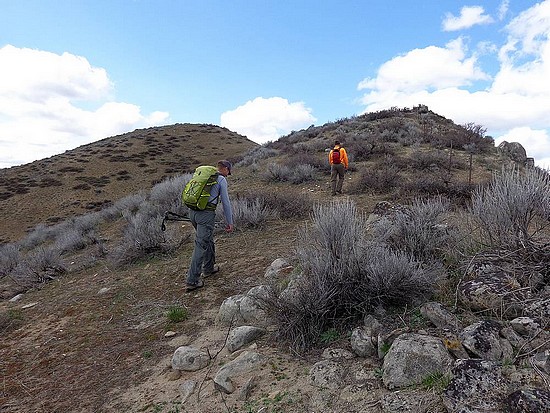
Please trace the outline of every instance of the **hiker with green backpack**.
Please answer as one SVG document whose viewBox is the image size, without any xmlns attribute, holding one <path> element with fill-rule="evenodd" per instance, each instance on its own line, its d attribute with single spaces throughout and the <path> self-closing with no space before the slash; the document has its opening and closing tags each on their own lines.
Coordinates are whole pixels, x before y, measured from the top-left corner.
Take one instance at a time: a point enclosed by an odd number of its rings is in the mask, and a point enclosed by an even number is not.
<svg viewBox="0 0 550 413">
<path fill-rule="evenodd" d="M 234 229 L 233 225 L 232 210 L 228 194 L 228 186 L 226 177 L 231 174 L 232 164 L 226 160 L 219 160 L 216 167 L 212 166 L 201 166 L 196 169 L 194 175 L 184 188 L 182 195 L 182 202 L 190 208 L 189 218 L 196 231 L 195 240 L 195 245 L 187 277 L 187 292 L 193 291 L 204 286 L 203 278 L 216 274 L 220 269 L 215 263 L 214 226 L 215 228 L 216 207 L 221 201 L 226 225 L 225 230 L 230 233 Z"/>
</svg>

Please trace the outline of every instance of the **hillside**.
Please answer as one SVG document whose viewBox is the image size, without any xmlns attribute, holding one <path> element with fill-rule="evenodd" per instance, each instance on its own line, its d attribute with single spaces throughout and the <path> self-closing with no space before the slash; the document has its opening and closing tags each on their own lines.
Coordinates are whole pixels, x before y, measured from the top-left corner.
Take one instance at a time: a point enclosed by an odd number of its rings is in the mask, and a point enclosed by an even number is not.
<svg viewBox="0 0 550 413">
<path fill-rule="evenodd" d="M 210 125 L 177 125 L 141 130 L 104 140 L 49 159 L 0 172 L 3 184 L 0 266 L 0 412 L 244 412 L 249 413 L 356 412 L 451 412 L 454 400 L 486 402 L 488 411 L 517 390 L 543 389 L 549 379 L 544 366 L 532 368 L 533 357 L 549 349 L 548 318 L 537 318 L 511 300 L 482 309 L 467 306 L 467 297 L 495 298 L 489 287 L 481 292 L 460 287 L 476 285 L 472 274 L 496 266 L 505 283 L 495 296 L 518 300 L 522 307 L 549 300 L 550 256 L 538 243 L 550 239 L 549 227 L 535 220 L 528 223 L 537 229 L 524 250 L 503 252 L 464 242 L 465 210 L 475 189 L 485 186 L 504 165 L 524 170 L 496 148 L 476 125 L 459 126 L 423 107 L 385 111 L 344 119 L 292 133 L 262 147 L 235 133 Z M 234 233 L 216 232 L 216 256 L 222 272 L 205 280 L 205 288 L 185 294 L 185 277 L 193 247 L 193 229 L 187 222 L 166 222 L 167 231 L 159 231 L 164 210 L 177 208 L 173 202 L 181 189 L 181 174 L 203 163 L 212 163 L 223 156 L 236 163 L 228 181 L 237 229 Z M 410 369 L 438 364 L 429 357 L 435 341 L 450 364 L 461 358 L 486 363 L 478 387 L 464 398 L 446 372 L 423 373 L 421 382 L 396 385 L 387 360 L 393 357 L 392 344 L 408 337 L 431 337 L 422 353 L 400 363 Z M 364 274 L 339 264 L 364 250 L 376 257 L 357 256 L 365 268 L 385 255 L 368 250 L 370 238 L 408 252 L 390 257 L 396 261 L 382 279 L 378 296 L 370 297 L 372 288 L 361 290 Z M 330 197 L 327 152 L 337 138 L 343 143 L 351 159 L 342 195 Z M 277 324 L 262 325 L 260 305 L 244 310 L 244 302 L 264 287 L 281 289 Z M 358 290 L 374 300 L 355 315 L 349 308 L 334 307 L 320 316 L 313 311 L 323 304 L 324 287 L 340 302 L 340 292 L 354 299 Z M 172 355 L 182 346 L 200 350 L 208 359 L 208 367 L 186 372 L 173 367 Z M 294 322 L 301 308 L 310 311 L 312 346 L 298 350 L 288 338 Z M 264 334 L 233 352 L 227 348 L 235 326 L 262 326 Z M 220 387 L 219 371 L 251 353 L 265 360 L 251 371 L 244 368 Z M 320 209 L 337 224 L 323 227 L 328 233 L 335 233 L 334 251 L 325 251 L 315 231 Z M 471 350 L 463 333 L 478 323 L 492 334 L 491 341 Z M 531 336 L 510 332 L 516 315 L 533 316 L 533 324 L 513 327 L 536 330 Z M 400 236 L 394 222 L 408 218 L 414 223 L 406 228 L 419 238 Z M 428 298 L 448 309 L 442 318 L 426 310 Z M 239 310 L 223 322 L 221 308 L 237 301 Z M 330 276 L 306 269 L 308 260 L 329 270 Z M 426 260 L 411 264 L 412 257 L 427 244 Z M 291 304 L 297 287 L 310 288 L 301 295 L 301 306 Z M 393 276 L 410 267 L 414 283 Z M 428 214 L 415 222 L 415 200 Z M 50 233 L 40 227 L 25 237 L 26 231 L 40 223 L 49 224 Z M 356 343 L 369 344 L 371 353 L 359 351 Z M 392 303 L 382 300 L 383 292 L 398 298 Z M 336 270 L 321 265 L 334 257 Z M 139 192 L 143 194 L 129 202 L 120 199 Z M 63 221 L 85 213 L 89 219 Z M 346 237 L 338 236 L 338 229 L 346 225 Z M 286 262 L 279 267 L 271 265 L 280 258 Z M 357 342 L 357 331 L 369 337 Z M 107 215 L 100 208 L 109 205 L 113 208 Z M 67 242 L 78 231 L 78 242 Z M 440 278 L 426 278 L 441 270 Z M 496 347 L 498 356 L 486 355 Z M 432 291 L 423 298 L 421 288 Z M 468 236 L 478 236 L 479 228 Z"/>
<path fill-rule="evenodd" d="M 125 134 L 104 139 L 49 158 L 10 168 L 0 169 L 0 219 L 2 223 L 0 243 L 15 241 L 39 223 L 51 224 L 107 206 L 127 195 L 150 188 L 167 177 L 192 171 L 199 164 L 216 162 L 220 158 L 237 159 L 243 153 L 258 145 L 243 136 L 218 126 L 193 124 L 176 124 L 167 126 L 136 130 Z"/>
</svg>

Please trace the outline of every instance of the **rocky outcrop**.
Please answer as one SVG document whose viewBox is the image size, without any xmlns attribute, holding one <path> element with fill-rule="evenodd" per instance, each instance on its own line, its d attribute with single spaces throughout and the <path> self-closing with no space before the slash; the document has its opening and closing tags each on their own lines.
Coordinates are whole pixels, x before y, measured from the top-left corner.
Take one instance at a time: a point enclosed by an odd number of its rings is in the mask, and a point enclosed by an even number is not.
<svg viewBox="0 0 550 413">
<path fill-rule="evenodd" d="M 501 153 L 505 155 L 515 162 L 516 162 L 522 165 L 525 165 L 527 158 L 526 150 L 520 143 L 516 142 L 510 142 L 504 141 L 498 145 L 498 149 Z"/>
</svg>

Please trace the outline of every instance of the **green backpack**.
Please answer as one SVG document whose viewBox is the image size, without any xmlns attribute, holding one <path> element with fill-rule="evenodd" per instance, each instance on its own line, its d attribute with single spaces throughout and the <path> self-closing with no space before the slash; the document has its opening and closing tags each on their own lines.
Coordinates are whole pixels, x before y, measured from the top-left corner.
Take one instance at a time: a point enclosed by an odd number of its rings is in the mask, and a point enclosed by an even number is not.
<svg viewBox="0 0 550 413">
<path fill-rule="evenodd" d="M 192 210 L 214 210 L 217 206 L 208 203 L 212 186 L 217 182 L 218 174 L 217 168 L 213 166 L 199 166 L 196 169 L 190 181 L 186 185 L 182 193 L 182 203 Z"/>
</svg>

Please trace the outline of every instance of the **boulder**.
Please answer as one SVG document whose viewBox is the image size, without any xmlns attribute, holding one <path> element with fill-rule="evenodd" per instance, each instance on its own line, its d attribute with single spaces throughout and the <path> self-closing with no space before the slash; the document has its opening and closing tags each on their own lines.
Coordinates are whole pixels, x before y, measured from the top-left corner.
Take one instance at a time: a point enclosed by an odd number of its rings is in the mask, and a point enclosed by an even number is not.
<svg viewBox="0 0 550 413">
<path fill-rule="evenodd" d="M 237 325 L 242 323 L 243 319 L 240 313 L 240 305 L 242 300 L 244 299 L 245 295 L 240 294 L 238 295 L 230 296 L 223 301 L 218 312 L 217 318 L 217 322 L 223 325 Z"/>
<path fill-rule="evenodd" d="M 472 280 L 461 283 L 458 288 L 458 297 L 462 304 L 475 311 L 492 310 L 499 311 L 503 310 L 502 316 L 514 317 L 522 313 L 523 308 L 523 303 L 527 297 L 525 291 L 521 290 L 521 286 L 515 278 L 503 272 L 498 273 L 484 274 L 479 276 Z"/>
<path fill-rule="evenodd" d="M 453 363 L 453 360 L 440 339 L 431 336 L 408 333 L 400 336 L 396 338 L 384 359 L 382 380 L 384 384 L 388 389 L 401 388 L 422 383 L 423 379 L 432 374 L 437 373 L 445 373 L 449 371 Z"/>
<path fill-rule="evenodd" d="M 375 343 L 376 338 L 374 338 L 371 331 L 365 328 L 357 327 L 352 332 L 350 340 L 351 346 L 355 354 L 360 357 L 369 357 L 374 356 L 377 352 L 377 346 Z"/>
<path fill-rule="evenodd" d="M 533 319 L 529 317 L 518 317 L 510 321 L 510 325 L 516 332 L 522 336 L 532 337 L 539 333 L 540 329 L 540 324 Z"/>
<path fill-rule="evenodd" d="M 196 371 L 204 368 L 208 366 L 210 359 L 207 353 L 200 350 L 192 346 L 181 346 L 176 349 L 171 360 L 172 368 L 176 370 L 191 371 Z"/>
<path fill-rule="evenodd" d="M 460 322 L 456 316 L 449 311 L 441 304 L 437 302 L 429 302 L 422 305 L 420 309 L 421 314 L 437 327 L 441 329 L 447 329 L 453 331 L 457 331 L 460 327 Z"/>
<path fill-rule="evenodd" d="M 256 339 L 266 333 L 264 329 L 252 326 L 240 326 L 230 331 L 228 335 L 227 340 L 226 346 L 229 351 L 233 352 L 243 347 Z"/>
<path fill-rule="evenodd" d="M 508 413 L 533 413 L 550 412 L 550 390 L 546 389 L 528 388 L 529 389 L 522 389 L 515 391 L 506 397 L 503 403 L 504 411 Z"/>
<path fill-rule="evenodd" d="M 443 403 L 448 412 L 475 413 L 485 412 L 490 413 L 501 413 L 500 404 L 506 393 L 507 384 L 503 377 L 500 365 L 496 362 L 478 359 L 459 359 L 455 363 L 451 371 L 453 378 L 443 393 Z"/>
<path fill-rule="evenodd" d="M 289 275 L 293 271 L 294 267 L 288 263 L 285 259 L 279 258 L 274 260 L 271 264 L 266 270 L 264 277 L 270 279 L 279 280 L 284 277 Z"/>
<path fill-rule="evenodd" d="M 248 373 L 255 370 L 265 363 L 265 357 L 256 352 L 246 351 L 233 360 L 224 365 L 218 372 L 214 378 L 214 386 L 219 390 L 228 394 L 235 392 L 235 386 L 232 379 L 236 376 Z"/>
<path fill-rule="evenodd" d="M 385 394 L 380 399 L 380 404 L 384 413 L 400 413 L 404 412 L 425 413 L 430 413 L 443 411 L 439 396 L 434 393 L 428 393 L 413 391 L 402 390 Z M 437 405 L 440 409 L 435 409 Z"/>
<path fill-rule="evenodd" d="M 463 346 L 472 353 L 478 357 L 487 360 L 491 360 L 495 361 L 499 360 L 510 359 L 513 357 L 513 350 L 511 344 L 504 338 L 500 337 L 499 333 L 502 327 L 498 322 L 491 320 L 482 320 L 467 327 L 461 332 L 460 336 Z"/>
<path fill-rule="evenodd" d="M 502 141 L 498 146 L 498 150 L 505 155 L 515 162 L 519 163 L 523 165 L 526 163 L 527 159 L 526 151 L 524 147 L 520 143 L 516 142 L 512 142 Z"/>
</svg>

